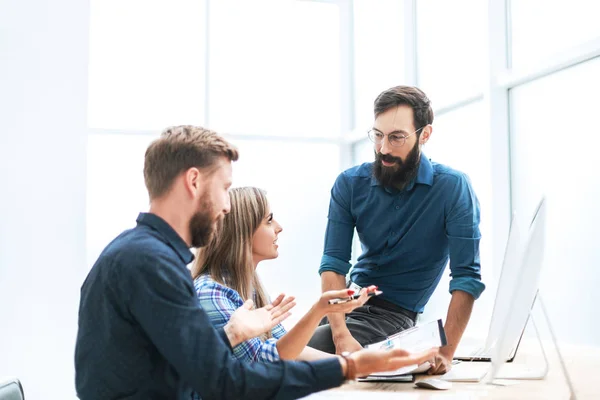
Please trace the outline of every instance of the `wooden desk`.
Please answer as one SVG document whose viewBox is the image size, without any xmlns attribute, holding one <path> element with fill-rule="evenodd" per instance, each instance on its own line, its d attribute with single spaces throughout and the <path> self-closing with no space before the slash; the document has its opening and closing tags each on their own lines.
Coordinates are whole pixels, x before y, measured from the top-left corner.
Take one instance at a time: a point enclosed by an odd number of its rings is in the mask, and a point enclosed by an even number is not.
<svg viewBox="0 0 600 400">
<path fill-rule="evenodd" d="M 482 383 L 463 383 L 453 382 L 452 390 L 438 391 L 416 388 L 413 383 L 361 383 L 355 382 L 346 384 L 339 388 L 315 394 L 306 399 L 355 399 L 368 400 L 391 399 L 421 400 L 432 399 L 554 399 L 569 399 L 569 391 L 554 349 L 548 342 L 545 347 L 549 358 L 549 371 L 547 377 L 543 380 L 530 380 L 510 381 L 518 383 L 508 386 L 499 386 Z M 561 345 L 561 352 L 565 360 L 567 368 L 576 390 L 577 399 L 600 399 L 600 347 L 589 347 Z M 534 367 L 543 365 L 543 360 L 538 344 L 530 340 L 524 340 L 515 359 L 514 364 Z M 429 376 L 417 376 L 417 380 L 426 378 Z"/>
</svg>

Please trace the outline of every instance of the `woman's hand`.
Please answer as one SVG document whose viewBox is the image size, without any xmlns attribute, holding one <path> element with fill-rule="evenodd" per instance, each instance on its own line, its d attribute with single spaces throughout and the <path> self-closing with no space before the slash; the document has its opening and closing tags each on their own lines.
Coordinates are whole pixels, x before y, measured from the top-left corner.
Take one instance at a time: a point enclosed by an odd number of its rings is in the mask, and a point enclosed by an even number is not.
<svg viewBox="0 0 600 400">
<path fill-rule="evenodd" d="M 248 300 L 239 308 L 234 312 L 224 329 L 233 348 L 240 343 L 269 331 L 291 315 L 289 311 L 296 305 L 294 297 L 286 297 L 282 293 L 271 303 L 259 309 L 253 309 L 253 300 Z"/>
<path fill-rule="evenodd" d="M 348 313 L 358 307 L 362 306 L 368 299 L 367 294 L 377 290 L 376 286 L 373 285 L 366 288 L 361 289 L 359 298 L 342 303 L 336 304 L 329 304 L 329 300 L 340 298 L 347 298 L 354 295 L 355 291 L 351 289 L 335 290 L 324 292 L 317 303 L 313 307 L 314 311 L 322 317 L 330 313 Z"/>
</svg>

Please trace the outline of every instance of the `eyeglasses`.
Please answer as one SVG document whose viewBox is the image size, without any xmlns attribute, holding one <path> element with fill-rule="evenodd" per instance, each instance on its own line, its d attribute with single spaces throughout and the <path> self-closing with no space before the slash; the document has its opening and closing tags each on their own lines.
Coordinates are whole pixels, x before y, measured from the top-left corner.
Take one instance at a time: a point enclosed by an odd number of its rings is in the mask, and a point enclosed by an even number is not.
<svg viewBox="0 0 600 400">
<path fill-rule="evenodd" d="M 373 143 L 378 145 L 382 144 L 386 136 L 387 136 L 389 142 L 391 146 L 396 147 L 402 147 L 405 143 L 407 138 L 418 132 L 424 128 L 423 126 L 412 133 L 407 135 L 402 135 L 393 133 L 386 135 L 379 131 L 374 129 L 368 130 L 368 137 Z"/>
</svg>

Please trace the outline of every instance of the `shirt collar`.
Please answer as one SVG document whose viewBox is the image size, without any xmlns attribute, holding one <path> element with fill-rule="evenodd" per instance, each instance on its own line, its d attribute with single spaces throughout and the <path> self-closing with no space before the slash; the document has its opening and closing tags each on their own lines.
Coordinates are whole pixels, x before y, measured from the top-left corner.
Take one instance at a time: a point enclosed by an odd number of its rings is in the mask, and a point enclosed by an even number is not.
<svg viewBox="0 0 600 400">
<path fill-rule="evenodd" d="M 137 220 L 138 225 L 145 225 L 156 230 L 175 251 L 186 265 L 192 262 L 194 258 L 194 256 L 185 242 L 178 234 L 167 222 L 157 215 L 150 213 L 139 213 Z"/>
<path fill-rule="evenodd" d="M 433 167 L 430 160 L 422 152 L 420 159 L 419 167 L 416 178 L 411 181 L 405 188 L 406 192 L 412 190 L 415 184 L 424 184 L 432 186 L 433 182 Z M 373 176 L 371 176 L 371 186 L 380 186 L 379 181 Z"/>
</svg>

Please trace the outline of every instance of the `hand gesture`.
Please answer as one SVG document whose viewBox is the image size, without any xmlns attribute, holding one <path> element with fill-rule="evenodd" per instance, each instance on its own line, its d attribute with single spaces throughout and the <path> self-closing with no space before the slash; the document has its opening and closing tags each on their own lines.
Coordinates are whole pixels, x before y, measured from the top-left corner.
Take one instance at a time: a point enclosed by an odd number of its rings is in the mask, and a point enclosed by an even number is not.
<svg viewBox="0 0 600 400">
<path fill-rule="evenodd" d="M 291 315 L 289 311 L 296 305 L 294 297 L 286 297 L 282 293 L 271 303 L 259 309 L 253 309 L 254 305 L 252 300 L 248 300 L 239 308 L 233 313 L 225 328 L 226 333 L 229 338 L 232 345 L 233 346 L 269 331 Z"/>
</svg>

